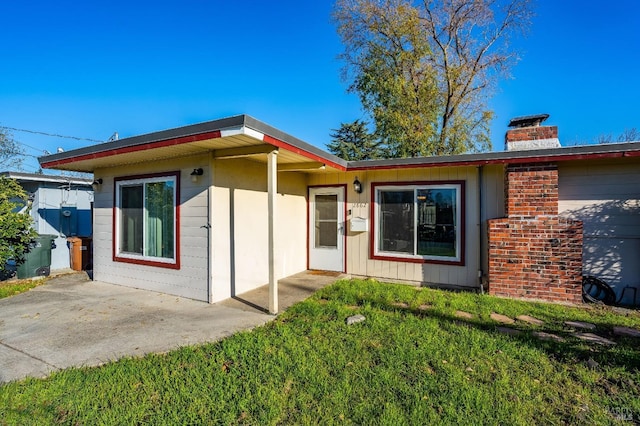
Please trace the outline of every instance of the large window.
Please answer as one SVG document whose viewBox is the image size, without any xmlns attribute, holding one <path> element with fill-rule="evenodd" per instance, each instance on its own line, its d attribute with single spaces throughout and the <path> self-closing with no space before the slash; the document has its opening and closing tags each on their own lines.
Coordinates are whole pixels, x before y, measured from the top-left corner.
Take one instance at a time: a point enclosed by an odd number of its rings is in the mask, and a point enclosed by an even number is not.
<svg viewBox="0 0 640 426">
<path fill-rule="evenodd" d="M 463 246 L 462 242 L 463 226 L 463 200 L 464 182 L 431 182 L 411 184 L 373 184 L 375 197 L 374 210 L 373 235 L 374 240 L 373 257 L 423 262 L 441 262 L 462 264 L 463 260 Z"/>
<path fill-rule="evenodd" d="M 178 268 L 177 244 L 178 236 L 177 222 L 178 212 L 177 202 L 178 196 L 178 174 L 172 174 L 164 176 L 147 176 L 116 179 L 115 194 L 116 202 L 115 217 L 116 231 L 114 237 L 115 260 L 169 267 Z"/>
</svg>

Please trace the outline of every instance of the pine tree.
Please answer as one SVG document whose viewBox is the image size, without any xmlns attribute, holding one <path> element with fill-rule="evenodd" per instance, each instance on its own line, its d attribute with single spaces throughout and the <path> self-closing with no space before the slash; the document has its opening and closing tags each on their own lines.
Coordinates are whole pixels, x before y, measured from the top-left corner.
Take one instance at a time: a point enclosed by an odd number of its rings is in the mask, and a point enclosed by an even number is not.
<svg viewBox="0 0 640 426">
<path fill-rule="evenodd" d="M 383 150 L 379 141 L 368 131 L 366 122 L 360 120 L 356 120 L 351 123 L 341 123 L 340 129 L 333 129 L 331 135 L 332 140 L 327 146 L 329 151 L 335 155 L 349 161 L 354 161 L 374 159 L 384 157 Z"/>
</svg>

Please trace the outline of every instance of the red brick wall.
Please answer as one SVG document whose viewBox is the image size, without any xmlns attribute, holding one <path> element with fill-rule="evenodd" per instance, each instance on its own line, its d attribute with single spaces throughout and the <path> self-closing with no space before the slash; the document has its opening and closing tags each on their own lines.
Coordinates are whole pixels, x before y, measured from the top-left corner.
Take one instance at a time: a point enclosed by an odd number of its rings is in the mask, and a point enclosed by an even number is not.
<svg viewBox="0 0 640 426">
<path fill-rule="evenodd" d="M 529 127 L 517 128 L 508 130 L 505 136 L 505 142 L 520 141 L 527 141 L 558 138 L 558 126 L 533 126 Z"/>
<path fill-rule="evenodd" d="M 507 166 L 505 174 L 505 198 L 507 218 L 488 220 L 489 242 L 489 293 L 500 296 L 528 298 L 577 303 L 581 303 L 582 251 L 582 222 L 561 218 L 558 214 L 558 173 L 556 164 L 523 164 Z"/>
<path fill-rule="evenodd" d="M 556 164 L 523 164 L 515 166 L 508 166 L 505 172 L 505 210 L 507 217 L 536 217 L 540 215 L 558 215 L 558 170 Z"/>
</svg>

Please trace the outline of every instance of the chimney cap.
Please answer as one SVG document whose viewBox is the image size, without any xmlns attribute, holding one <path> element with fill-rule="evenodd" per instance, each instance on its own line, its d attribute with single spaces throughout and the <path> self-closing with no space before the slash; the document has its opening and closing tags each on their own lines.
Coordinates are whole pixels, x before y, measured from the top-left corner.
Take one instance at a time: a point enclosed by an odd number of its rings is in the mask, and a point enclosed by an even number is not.
<svg viewBox="0 0 640 426">
<path fill-rule="evenodd" d="M 535 114 L 537 115 L 532 115 L 516 117 L 512 118 L 509 123 L 507 127 L 533 127 L 538 126 L 548 118 L 550 114 Z"/>
</svg>

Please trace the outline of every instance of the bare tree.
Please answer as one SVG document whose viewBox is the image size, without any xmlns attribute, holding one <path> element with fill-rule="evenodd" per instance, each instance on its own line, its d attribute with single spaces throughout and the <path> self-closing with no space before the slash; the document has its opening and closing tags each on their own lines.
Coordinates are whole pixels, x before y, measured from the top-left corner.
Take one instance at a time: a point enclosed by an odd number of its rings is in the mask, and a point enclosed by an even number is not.
<svg viewBox="0 0 640 426">
<path fill-rule="evenodd" d="M 636 128 L 628 128 L 616 137 L 611 134 L 606 134 L 600 135 L 595 139 L 596 143 L 601 144 L 614 143 L 619 142 L 623 142 L 640 141 L 640 131 Z"/>
<path fill-rule="evenodd" d="M 25 153 L 21 147 L 13 138 L 12 134 L 7 130 L 1 127 L 0 128 L 0 170 L 4 170 L 8 169 L 17 170 L 21 168 Z"/>
<path fill-rule="evenodd" d="M 344 78 L 350 82 L 349 90 L 359 95 L 364 108 L 372 115 L 378 136 L 388 143 L 394 156 L 443 155 L 490 149 L 489 125 L 493 115 L 487 106 L 487 100 L 499 79 L 507 76 L 510 68 L 519 57 L 508 43 L 513 35 L 528 28 L 532 14 L 528 0 L 427 0 L 420 2 L 405 0 L 337 0 L 333 16 L 345 48 L 341 58 L 345 61 Z"/>
</svg>

